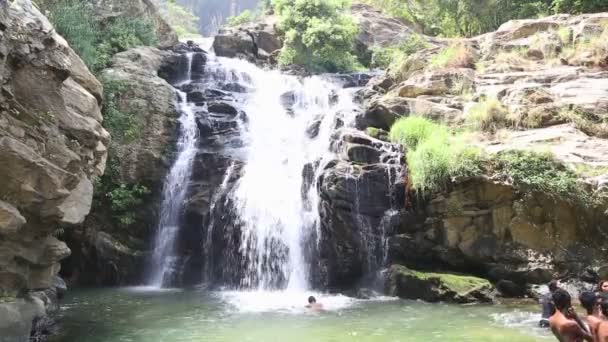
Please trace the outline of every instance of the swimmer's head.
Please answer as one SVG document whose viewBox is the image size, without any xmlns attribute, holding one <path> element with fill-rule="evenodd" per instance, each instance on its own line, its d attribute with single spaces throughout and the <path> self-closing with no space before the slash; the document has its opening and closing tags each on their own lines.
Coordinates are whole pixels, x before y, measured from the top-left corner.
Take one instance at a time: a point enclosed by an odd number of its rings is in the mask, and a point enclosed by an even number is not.
<svg viewBox="0 0 608 342">
<path fill-rule="evenodd" d="M 571 307 L 571 299 L 570 294 L 566 291 L 562 289 L 557 289 L 557 290 L 553 292 L 552 298 L 556 309 L 561 311 L 567 309 Z"/>
<path fill-rule="evenodd" d="M 553 292 L 557 290 L 558 288 L 558 284 L 556 280 L 551 280 L 547 285 L 549 289 L 550 292 Z"/>
<path fill-rule="evenodd" d="M 593 314 L 594 309 L 596 305 L 598 302 L 598 297 L 595 292 L 588 291 L 587 291 L 580 293 L 579 300 L 581 304 L 587 311 L 589 315 Z"/>
<path fill-rule="evenodd" d="M 316 298 L 314 296 L 310 296 L 309 298 L 308 296 L 308 302 L 309 304 L 313 304 L 316 303 Z"/>
</svg>

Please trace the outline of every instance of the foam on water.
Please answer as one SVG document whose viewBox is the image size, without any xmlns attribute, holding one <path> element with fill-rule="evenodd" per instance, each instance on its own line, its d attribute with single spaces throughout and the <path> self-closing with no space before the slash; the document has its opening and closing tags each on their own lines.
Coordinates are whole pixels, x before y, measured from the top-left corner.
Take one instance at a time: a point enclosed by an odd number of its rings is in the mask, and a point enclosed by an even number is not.
<svg viewBox="0 0 608 342">
<path fill-rule="evenodd" d="M 218 296 L 230 306 L 230 310 L 242 313 L 279 312 L 297 314 L 311 312 L 305 308 L 309 296 L 315 296 L 318 303 L 322 303 L 324 311 L 335 311 L 351 307 L 362 300 L 349 297 L 339 294 L 330 294 L 315 292 L 292 291 L 287 290 L 285 291 L 226 291 L 217 293 Z"/>
<path fill-rule="evenodd" d="M 121 288 L 126 292 L 141 293 L 170 293 L 181 292 L 184 290 L 180 288 L 163 288 L 156 286 L 151 286 L 137 286 Z"/>
</svg>

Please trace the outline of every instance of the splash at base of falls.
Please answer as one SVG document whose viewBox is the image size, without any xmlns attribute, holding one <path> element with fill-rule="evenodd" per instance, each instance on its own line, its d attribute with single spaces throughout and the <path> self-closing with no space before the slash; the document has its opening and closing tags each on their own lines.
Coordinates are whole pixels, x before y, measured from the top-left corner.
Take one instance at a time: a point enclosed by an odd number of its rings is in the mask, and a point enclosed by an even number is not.
<svg viewBox="0 0 608 342">
<path fill-rule="evenodd" d="M 317 300 L 317 302 L 322 304 L 325 311 L 334 311 L 350 307 L 361 301 L 360 300 L 342 295 L 331 295 L 324 293 L 286 290 L 284 291 L 225 291 L 217 293 L 220 298 L 229 305 L 231 311 L 243 313 L 280 312 L 284 313 L 297 314 L 308 311 L 306 307 L 308 296 L 314 296 Z M 378 297 L 374 300 L 396 300 L 396 298 L 384 297 Z"/>
</svg>

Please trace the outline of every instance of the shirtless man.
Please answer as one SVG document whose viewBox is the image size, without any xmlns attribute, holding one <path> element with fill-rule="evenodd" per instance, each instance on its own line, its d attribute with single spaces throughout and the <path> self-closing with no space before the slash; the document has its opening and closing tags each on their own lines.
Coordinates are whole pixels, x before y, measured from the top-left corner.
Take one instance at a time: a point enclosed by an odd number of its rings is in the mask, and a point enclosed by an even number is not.
<svg viewBox="0 0 608 342">
<path fill-rule="evenodd" d="M 317 303 L 316 299 L 314 296 L 310 296 L 308 299 L 308 305 L 305 307 L 314 311 L 319 311 L 323 310 L 323 306 L 321 303 Z"/>
<path fill-rule="evenodd" d="M 599 324 L 596 337 L 596 342 L 608 342 L 608 321 L 604 320 Z M 608 317 L 608 300 L 603 300 L 600 305 L 601 313 L 605 316 L 603 317 Z"/>
<path fill-rule="evenodd" d="M 562 289 L 557 289 L 553 294 L 553 301 L 556 308 L 556 311 L 549 321 L 550 326 L 553 333 L 560 342 L 577 342 L 588 341 L 593 342 L 593 338 L 572 307 L 571 302 L 571 298 L 568 292 Z"/>
<path fill-rule="evenodd" d="M 552 301 L 552 296 L 554 292 L 558 289 L 558 284 L 556 280 L 553 280 L 547 284 L 549 290 L 550 291 L 540 296 L 539 301 L 541 305 L 542 310 L 541 319 L 539 322 L 539 326 L 543 328 L 549 328 L 549 319 L 555 312 L 555 308 Z"/>
<path fill-rule="evenodd" d="M 603 321 L 603 317 L 600 311 L 599 301 L 600 297 L 598 297 L 596 293 L 588 291 L 580 293 L 579 300 L 582 306 L 586 309 L 587 313 L 587 322 L 590 331 L 595 340 L 597 338 L 597 331 L 599 324 Z"/>
</svg>

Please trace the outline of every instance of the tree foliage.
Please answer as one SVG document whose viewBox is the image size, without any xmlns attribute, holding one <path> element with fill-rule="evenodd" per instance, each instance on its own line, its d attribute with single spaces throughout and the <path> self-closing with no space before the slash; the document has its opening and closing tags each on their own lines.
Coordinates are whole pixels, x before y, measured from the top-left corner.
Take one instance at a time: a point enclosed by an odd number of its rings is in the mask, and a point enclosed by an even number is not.
<svg viewBox="0 0 608 342">
<path fill-rule="evenodd" d="M 92 6 L 88 1 L 76 0 L 60 0 L 50 5 L 48 16 L 58 33 L 64 37 L 70 45 L 83 60 L 90 70 L 97 72 L 108 66 L 113 55 L 136 46 L 153 46 L 157 44 L 157 38 L 152 24 L 140 18 L 119 17 L 100 22 L 96 20 Z"/>
<path fill-rule="evenodd" d="M 187 8 L 177 3 L 176 0 L 167 0 L 162 3 L 160 8 L 162 16 L 165 20 L 175 31 L 180 38 L 188 38 L 200 36 L 198 25 L 200 18 Z"/>
<path fill-rule="evenodd" d="M 357 67 L 356 58 L 353 54 L 354 42 L 358 29 L 353 18 L 347 13 L 351 2 L 347 0 L 273 0 L 274 9 L 280 20 L 280 30 L 284 33 L 285 43 L 279 58 L 279 64 L 284 65 L 294 64 L 303 66 L 310 71 L 323 71 L 332 72 L 352 70 Z"/>
<path fill-rule="evenodd" d="M 242 11 L 239 15 L 229 17 L 227 20 L 227 25 L 232 27 L 251 22 L 256 18 L 256 16 L 253 11 L 247 10 Z"/>
<path fill-rule="evenodd" d="M 532 18 L 557 13 L 583 13 L 604 11 L 608 10 L 608 2 L 604 0 L 363 0 L 385 11 L 414 24 L 422 29 L 424 33 L 429 35 L 450 37 L 459 36 L 472 36 L 495 30 L 503 23 L 512 19 Z"/>
</svg>

